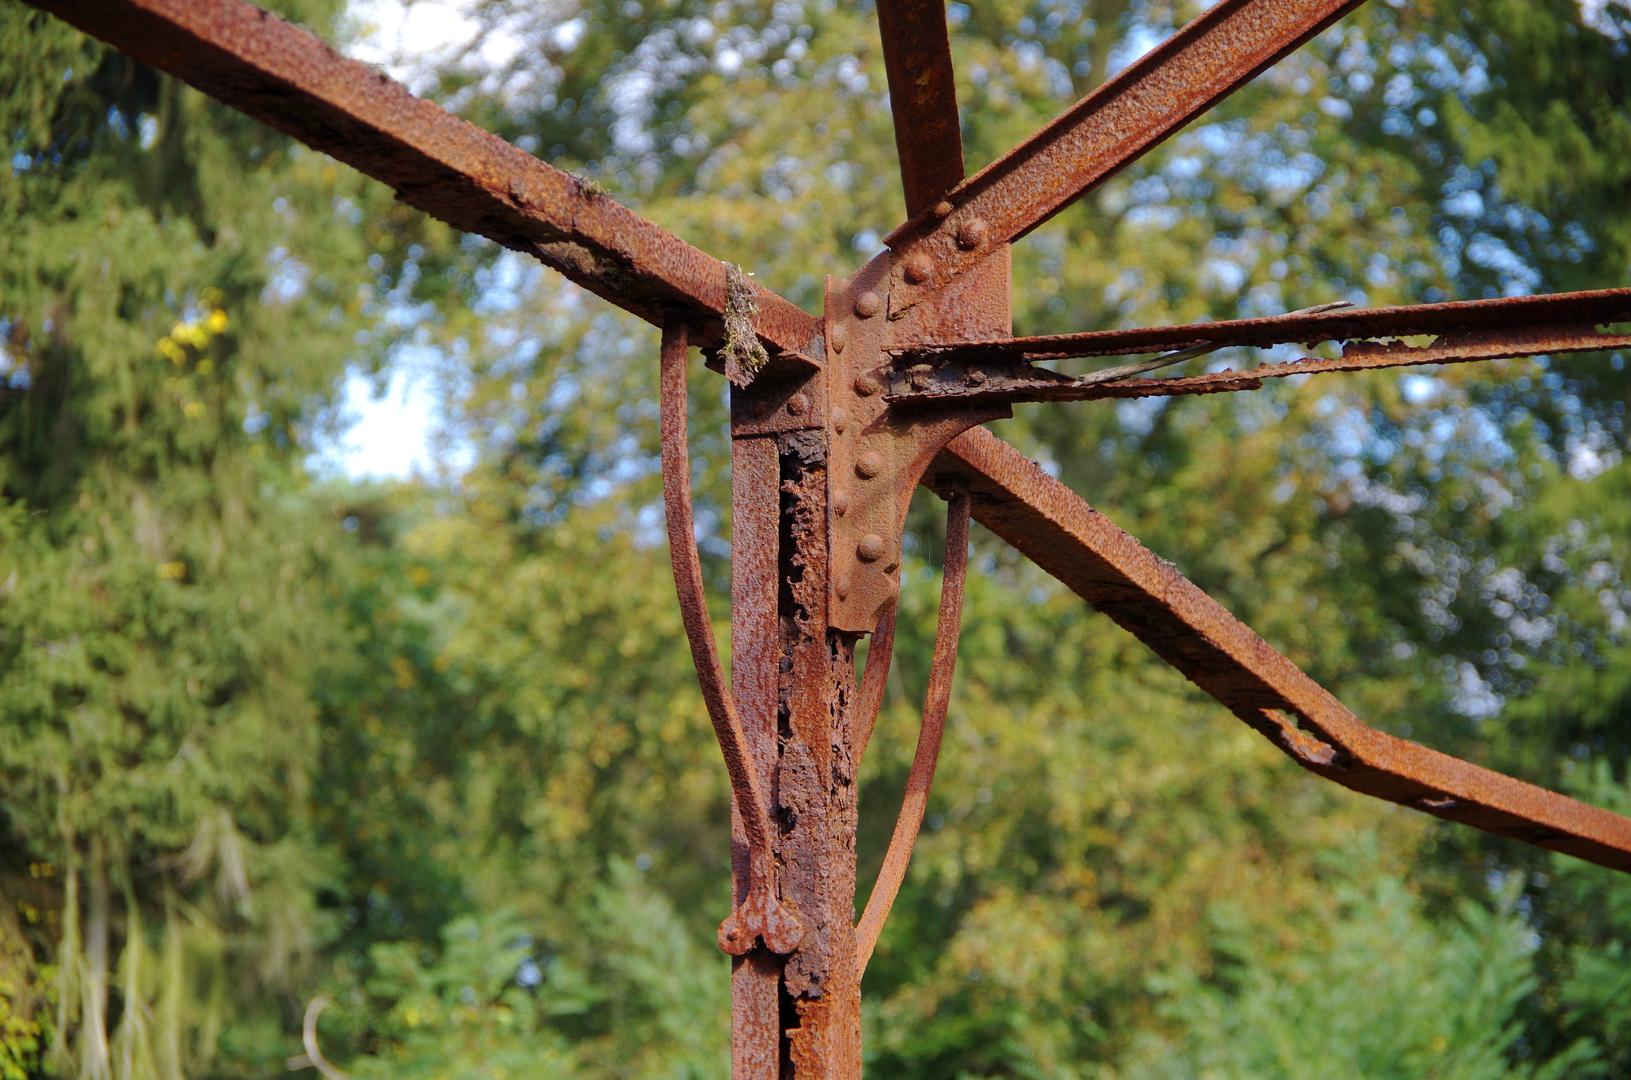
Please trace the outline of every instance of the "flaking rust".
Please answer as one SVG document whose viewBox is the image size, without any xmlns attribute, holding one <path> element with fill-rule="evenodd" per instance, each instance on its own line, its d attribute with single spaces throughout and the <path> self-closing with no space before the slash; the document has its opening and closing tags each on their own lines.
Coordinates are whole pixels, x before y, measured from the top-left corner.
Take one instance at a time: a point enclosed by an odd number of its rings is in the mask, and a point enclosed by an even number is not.
<svg viewBox="0 0 1631 1080">
<path fill-rule="evenodd" d="M 788 1027 L 789 1054 L 797 1075 L 844 1077 L 860 1075 L 859 985 L 854 973 L 855 838 L 859 804 L 848 708 L 855 697 L 854 636 L 828 630 L 828 445 L 825 431 L 799 431 L 777 436 L 781 465 L 782 574 L 781 753 L 777 795 L 784 900 L 807 922 L 806 938 L 784 968 L 784 990 L 799 1022 Z"/>
</svg>

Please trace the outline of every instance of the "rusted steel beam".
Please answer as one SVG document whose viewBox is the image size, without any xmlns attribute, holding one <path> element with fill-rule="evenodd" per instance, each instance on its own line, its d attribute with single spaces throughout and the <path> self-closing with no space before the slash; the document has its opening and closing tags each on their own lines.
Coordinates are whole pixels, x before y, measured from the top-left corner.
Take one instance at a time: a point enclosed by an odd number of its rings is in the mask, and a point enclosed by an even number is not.
<svg viewBox="0 0 1631 1080">
<path fill-rule="evenodd" d="M 1199 345 L 1268 347 L 1287 343 L 1314 344 L 1320 342 L 1447 334 L 1472 331 L 1568 325 L 1599 325 L 1631 321 L 1631 287 L 1580 292 L 1368 309 L 1346 308 L 1315 313 L 1160 327 L 1108 330 L 1073 334 L 922 345 L 891 350 L 897 361 L 907 363 L 961 361 L 988 363 L 1016 360 L 1031 362 L 1070 358 L 1131 355 L 1188 348 Z"/>
<path fill-rule="evenodd" d="M 891 289 L 891 315 L 933 294 L 999 246 L 1020 237 L 1156 145 L 1359 4 L 1364 0 L 1221 0 L 1179 32 L 1001 158 L 949 192 L 945 199 L 912 217 L 884 241 L 899 255 L 899 280 Z"/>
<path fill-rule="evenodd" d="M 878 0 L 877 10 L 908 217 L 929 207 L 964 178 L 964 162 L 944 0 Z"/>
<path fill-rule="evenodd" d="M 973 516 L 1138 638 L 1308 770 L 1354 790 L 1623 871 L 1631 871 L 1631 820 L 1370 728 L 1331 695 L 1206 594 L 1022 455 L 981 428 L 955 438 L 926 474 L 931 486 L 966 485 L 973 499 Z"/>
<path fill-rule="evenodd" d="M 1543 354 L 1607 350 L 1631 346 L 1631 321 L 1631 288 L 1366 310 L 1331 310 L 1258 319 L 1042 337 L 921 345 L 895 351 L 885 399 L 894 404 L 1079 400 L 1217 393 L 1260 388 L 1262 380 L 1300 374 L 1486 360 Z M 1289 343 L 1313 344 L 1346 341 L 1341 358 L 1309 358 L 1251 369 L 1179 378 L 1123 378 L 1153 364 L 1232 346 L 1266 347 Z M 1031 366 L 1036 362 L 1076 357 L 1144 353 L 1156 349 L 1179 350 L 1145 364 L 1113 368 L 1074 377 Z"/>
<path fill-rule="evenodd" d="M 778 753 L 778 720 L 780 651 L 779 591 L 780 459 L 774 437 L 732 439 L 731 574 L 731 680 L 742 727 L 762 792 L 774 792 Z M 781 1080 L 785 1050 L 781 1019 L 781 979 L 784 960 L 764 947 L 732 959 L 732 1080 Z M 751 881 L 749 840 L 746 825 L 732 800 L 732 895 L 735 908 L 745 903 Z M 732 400 L 761 392 L 757 384 L 748 391 L 732 387 Z M 779 846 L 780 836 L 773 830 L 772 845 Z"/>
<path fill-rule="evenodd" d="M 1237 371 L 1230 370 L 1195 376 L 1167 378 L 1144 377 L 1096 378 L 1099 372 L 1075 379 L 1042 369 L 1023 367 L 1013 370 L 976 365 L 950 364 L 928 375 L 920 370 L 892 370 L 885 400 L 894 405 L 944 405 L 959 400 L 981 405 L 1022 401 L 1067 401 L 1209 394 L 1262 388 L 1263 380 L 1299 375 L 1492 360 L 1539 355 L 1631 348 L 1631 333 L 1600 333 L 1590 326 L 1550 326 L 1459 332 L 1442 335 L 1430 344 L 1414 346 L 1404 341 L 1358 341 L 1345 344 L 1341 358 L 1314 357 Z"/>
<path fill-rule="evenodd" d="M 315 36 L 243 0 L 31 0 L 34 5 L 392 187 L 401 200 L 454 226 L 535 257 L 596 294 L 660 326 L 667 310 L 678 310 L 697 327 L 693 344 L 719 345 L 727 293 L 724 264 L 675 237 L 591 186 L 424 100 L 364 63 L 343 57 Z M 792 370 L 818 369 L 819 320 L 757 284 L 757 330 L 776 367 Z"/>
</svg>

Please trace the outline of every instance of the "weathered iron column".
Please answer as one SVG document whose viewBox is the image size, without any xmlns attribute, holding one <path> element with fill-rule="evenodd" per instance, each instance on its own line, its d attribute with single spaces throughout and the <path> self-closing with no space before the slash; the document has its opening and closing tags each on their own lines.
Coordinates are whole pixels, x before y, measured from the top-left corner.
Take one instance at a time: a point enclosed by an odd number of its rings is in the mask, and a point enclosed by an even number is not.
<svg viewBox="0 0 1631 1080">
<path fill-rule="evenodd" d="M 765 378 L 732 390 L 732 681 L 743 724 L 771 810 L 779 896 L 805 927 L 797 950 L 779 957 L 761 944 L 732 962 L 733 1076 L 740 1080 L 853 1080 L 859 1076 L 860 997 L 854 961 L 856 766 L 851 709 L 855 697 L 854 634 L 829 630 L 828 420 L 823 372 L 809 378 Z M 733 830 L 733 877 L 737 904 L 746 897 L 749 840 L 738 819 Z"/>
</svg>

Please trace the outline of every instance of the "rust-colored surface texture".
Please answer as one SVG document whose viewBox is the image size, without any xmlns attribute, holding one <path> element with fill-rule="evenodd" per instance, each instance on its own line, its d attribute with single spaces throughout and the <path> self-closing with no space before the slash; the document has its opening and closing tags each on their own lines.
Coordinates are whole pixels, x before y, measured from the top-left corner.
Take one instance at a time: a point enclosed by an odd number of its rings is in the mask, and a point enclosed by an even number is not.
<svg viewBox="0 0 1631 1080">
<path fill-rule="evenodd" d="M 1285 376 L 1631 347 L 1631 289 L 1359 311 L 1318 309 L 1263 319 L 1014 339 L 1010 245 L 1360 4 L 1361 0 L 1224 0 L 982 171 L 965 179 L 945 7 L 937 0 L 879 0 L 878 13 L 908 213 L 879 256 L 846 280 L 829 279 L 820 318 L 738 276 L 752 303 L 730 305 L 727 267 L 579 180 L 477 128 L 244 0 L 30 0 L 64 19 L 393 188 L 402 200 L 453 225 L 525 253 L 662 329 L 662 472 L 677 592 L 708 712 L 732 783 L 732 893 L 719 941 L 732 956 L 733 1076 L 740 1080 L 856 1080 L 861 1070 L 861 976 L 907 866 L 930 789 L 951 689 L 970 516 L 1033 559 L 1311 772 L 1356 791 L 1621 870 L 1631 870 L 1631 821 L 1373 729 L 1172 567 L 979 425 L 1007 416 L 1010 403 L 1246 391 Z M 904 523 L 912 491 L 922 481 L 949 500 L 947 568 L 929 697 L 908 790 L 879 882 L 856 927 L 857 768 L 875 723 L 892 649 Z M 732 656 L 728 681 L 713 638 L 693 532 L 685 415 L 691 349 L 716 350 L 753 305 L 748 342 L 764 346 L 765 366 L 723 358 L 732 382 Z M 1222 348 L 1290 346 L 1328 354 L 1170 379 L 1157 371 Z M 1156 356 L 1074 377 L 1039 366 L 1049 361 Z M 865 677 L 856 685 L 855 645 L 873 635 Z"/>
</svg>

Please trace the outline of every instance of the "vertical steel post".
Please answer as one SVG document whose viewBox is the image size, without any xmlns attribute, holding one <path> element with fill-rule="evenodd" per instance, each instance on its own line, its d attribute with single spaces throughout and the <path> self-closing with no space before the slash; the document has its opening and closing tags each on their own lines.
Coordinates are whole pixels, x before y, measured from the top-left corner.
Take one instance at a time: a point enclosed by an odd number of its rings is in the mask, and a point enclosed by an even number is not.
<svg viewBox="0 0 1631 1080">
<path fill-rule="evenodd" d="M 732 979 L 733 1077 L 739 1080 L 858 1080 L 860 1073 L 860 994 L 855 968 L 855 839 L 857 799 L 851 708 L 855 697 L 854 646 L 859 635 L 832 631 L 828 620 L 829 538 L 825 392 L 819 376 L 801 383 L 764 380 L 732 391 L 732 680 L 743 724 L 773 811 L 779 897 L 804 925 L 804 939 L 787 957 L 758 947 L 734 961 Z M 746 836 L 733 829 L 733 875 L 738 903 L 746 890 Z"/>
</svg>

